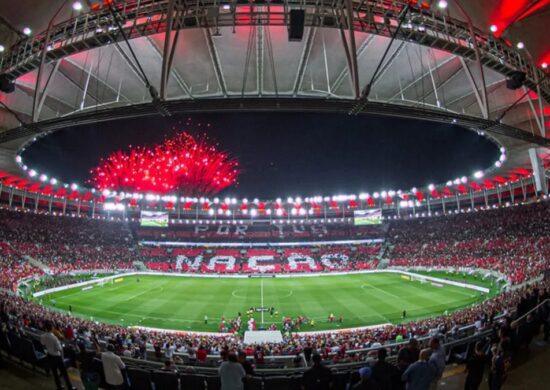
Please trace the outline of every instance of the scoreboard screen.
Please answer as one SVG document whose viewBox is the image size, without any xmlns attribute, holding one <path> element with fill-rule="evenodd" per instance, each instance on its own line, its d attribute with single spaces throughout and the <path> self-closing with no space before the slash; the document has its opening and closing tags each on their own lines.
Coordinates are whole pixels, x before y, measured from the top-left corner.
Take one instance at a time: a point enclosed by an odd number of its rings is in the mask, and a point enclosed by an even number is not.
<svg viewBox="0 0 550 390">
<path fill-rule="evenodd" d="M 366 210 L 354 210 L 354 226 L 371 225 L 378 225 L 382 223 L 382 209 L 370 209 Z"/>
<path fill-rule="evenodd" d="M 168 227 L 169 221 L 169 217 L 167 212 L 143 211 L 141 211 L 140 226 L 145 227 Z"/>
</svg>

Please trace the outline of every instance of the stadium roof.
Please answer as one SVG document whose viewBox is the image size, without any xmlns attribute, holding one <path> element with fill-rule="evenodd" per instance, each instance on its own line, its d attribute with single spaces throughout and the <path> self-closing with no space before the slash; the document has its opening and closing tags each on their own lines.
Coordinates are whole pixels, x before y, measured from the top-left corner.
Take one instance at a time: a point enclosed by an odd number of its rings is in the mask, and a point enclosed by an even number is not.
<svg viewBox="0 0 550 390">
<path fill-rule="evenodd" d="M 218 110 L 327 110 L 356 113 L 367 112 L 426 118 L 437 121 L 458 123 L 491 137 L 506 148 L 508 160 L 493 173 L 505 176 L 513 169 L 529 167 L 528 147 L 546 144 L 550 119 L 550 78 L 542 63 L 550 63 L 550 44 L 544 33 L 550 12 L 550 1 L 508 0 L 448 0 L 448 7 L 441 9 L 438 1 L 344 1 L 339 4 L 317 0 L 258 2 L 222 2 L 215 0 L 192 2 L 172 0 L 114 2 L 116 11 L 96 1 L 82 2 L 84 9 L 78 12 L 71 7 L 72 1 L 54 0 L 46 2 L 0 0 L 0 43 L 6 48 L 0 60 L 0 73 L 16 79 L 14 93 L 0 93 L 0 130 L 0 169 L 15 174 L 24 174 L 15 163 L 16 152 L 36 136 L 71 124 L 150 114 Z M 292 43 L 288 39 L 288 11 L 300 7 L 306 11 L 303 39 Z M 507 89 L 506 80 L 515 70 L 527 73 L 525 87 L 514 90 Z M 354 34 L 350 34 L 348 6 L 352 8 Z M 160 94 L 160 100 L 153 99 L 150 85 Z M 33 30 L 29 38 L 22 33 L 25 26 Z M 129 37 L 131 50 L 123 39 Z M 39 94 L 34 93 L 39 80 Z M 501 123 L 495 121 L 504 114 Z"/>
</svg>

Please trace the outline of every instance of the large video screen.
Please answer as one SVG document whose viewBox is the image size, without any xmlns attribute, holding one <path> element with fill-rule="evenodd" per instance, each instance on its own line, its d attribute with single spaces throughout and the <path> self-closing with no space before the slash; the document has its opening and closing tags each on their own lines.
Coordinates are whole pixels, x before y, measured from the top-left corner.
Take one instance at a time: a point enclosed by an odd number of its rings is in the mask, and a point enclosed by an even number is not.
<svg viewBox="0 0 550 390">
<path fill-rule="evenodd" d="M 169 217 L 167 212 L 143 211 L 141 211 L 141 219 L 140 226 L 145 227 L 168 227 L 169 221 Z"/>
<path fill-rule="evenodd" d="M 369 225 L 377 225 L 382 223 L 382 209 L 370 209 L 366 210 L 354 210 L 354 226 Z"/>
</svg>

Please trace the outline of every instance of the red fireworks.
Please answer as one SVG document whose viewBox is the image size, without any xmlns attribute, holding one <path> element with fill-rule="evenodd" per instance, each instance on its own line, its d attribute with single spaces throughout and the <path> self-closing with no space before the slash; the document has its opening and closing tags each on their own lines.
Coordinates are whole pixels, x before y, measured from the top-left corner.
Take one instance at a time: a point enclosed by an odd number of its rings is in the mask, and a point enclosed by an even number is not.
<svg viewBox="0 0 550 390">
<path fill-rule="evenodd" d="M 90 183 L 100 190 L 112 190 L 130 192 L 152 192 L 160 194 L 177 193 L 188 195 L 203 195 L 216 193 L 227 187 L 237 183 L 238 169 L 238 162 L 209 142 L 206 136 L 196 138 L 186 132 L 182 132 L 151 148 L 147 147 L 140 147 L 130 148 L 129 152 L 117 151 L 101 160 L 99 166 L 92 169 Z"/>
</svg>

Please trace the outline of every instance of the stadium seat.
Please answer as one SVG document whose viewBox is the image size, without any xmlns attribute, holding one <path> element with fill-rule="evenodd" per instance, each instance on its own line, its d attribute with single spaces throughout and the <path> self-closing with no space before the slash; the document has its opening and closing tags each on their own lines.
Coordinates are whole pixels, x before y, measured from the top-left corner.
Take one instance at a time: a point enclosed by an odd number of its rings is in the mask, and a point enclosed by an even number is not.
<svg viewBox="0 0 550 390">
<path fill-rule="evenodd" d="M 350 379 L 350 373 L 348 372 L 335 372 L 337 373 L 333 373 L 333 385 L 332 389 L 335 390 L 345 390 L 348 388 L 348 384 Z"/>
<path fill-rule="evenodd" d="M 178 390 L 179 386 L 179 379 L 177 374 L 172 372 L 160 371 L 154 371 L 151 375 L 152 381 L 155 386 L 155 389 L 160 390 L 160 389 L 165 390 Z"/>
<path fill-rule="evenodd" d="M 101 359 L 97 358 L 94 358 L 92 362 L 92 369 L 91 371 L 98 373 L 100 378 L 100 386 L 102 387 L 106 387 L 105 377 L 104 372 L 103 365 Z"/>
<path fill-rule="evenodd" d="M 218 376 L 208 376 L 206 377 L 207 389 L 210 390 L 221 390 L 221 384 L 220 377 Z"/>
<path fill-rule="evenodd" d="M 263 388 L 263 382 L 261 377 L 249 377 L 246 379 L 245 388 L 247 390 L 262 390 Z"/>
<path fill-rule="evenodd" d="M 8 332 L 7 335 L 10 346 L 11 347 L 12 355 L 13 356 L 21 361 L 22 361 L 22 351 L 20 347 L 20 338 L 17 334 L 12 332 Z"/>
<path fill-rule="evenodd" d="M 205 377 L 201 375 L 185 374 L 180 374 L 180 378 L 181 390 L 205 390 Z"/>
<path fill-rule="evenodd" d="M 46 354 L 42 353 L 35 350 L 33 343 L 30 339 L 26 338 L 21 338 L 19 347 L 21 351 L 22 360 L 31 365 L 34 370 L 38 366 L 42 368 L 46 371 L 48 371 L 46 364 L 45 365 Z"/>
<path fill-rule="evenodd" d="M 349 386 L 350 388 L 361 380 L 360 376 L 357 370 L 351 373 L 349 377 Z"/>
<path fill-rule="evenodd" d="M 127 372 L 130 385 L 130 389 L 135 390 L 152 390 L 151 380 L 151 376 L 149 371 L 138 368 L 128 368 Z"/>
<path fill-rule="evenodd" d="M 6 333 L 0 330 L 0 350 L 2 350 L 9 355 L 12 353 L 10 344 L 8 340 L 7 335 Z"/>
<path fill-rule="evenodd" d="M 264 381 L 264 390 L 292 389 L 296 388 L 297 379 L 295 377 L 281 376 L 275 376 L 273 377 L 266 377 Z"/>
</svg>

